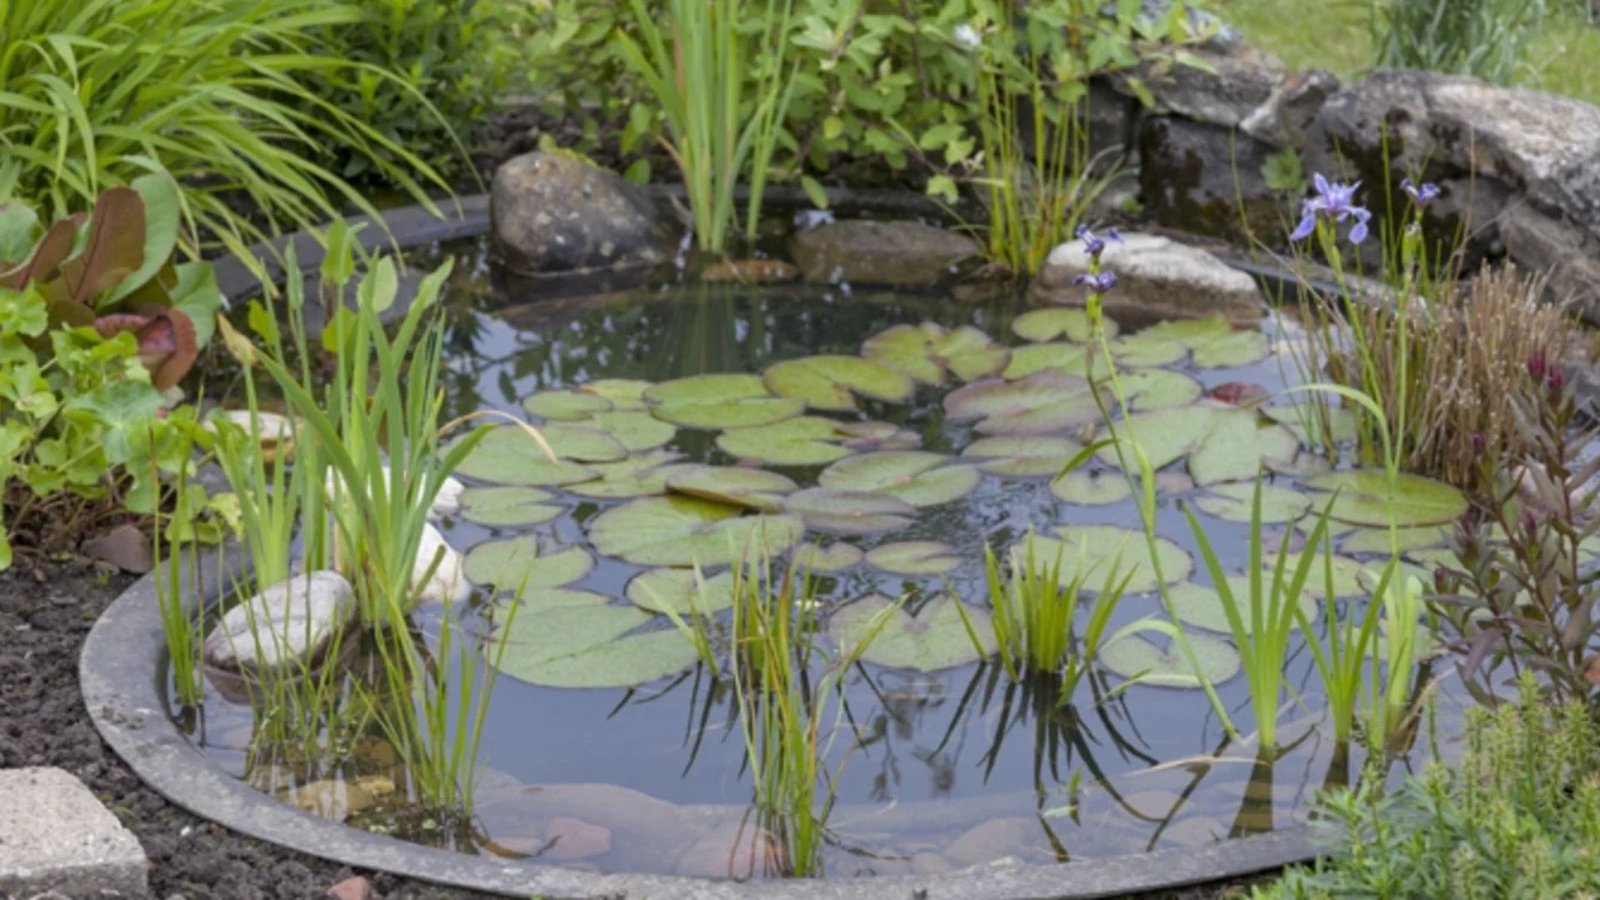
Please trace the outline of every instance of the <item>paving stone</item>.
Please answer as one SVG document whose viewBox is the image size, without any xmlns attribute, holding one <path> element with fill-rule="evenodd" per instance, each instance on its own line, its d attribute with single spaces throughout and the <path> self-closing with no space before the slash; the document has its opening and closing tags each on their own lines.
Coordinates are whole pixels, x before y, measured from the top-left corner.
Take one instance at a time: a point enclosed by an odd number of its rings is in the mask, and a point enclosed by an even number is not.
<svg viewBox="0 0 1600 900">
<path fill-rule="evenodd" d="M 40 895 L 76 898 L 147 898 L 147 859 L 135 836 L 114 817 L 75 776 L 59 768 L 0 769 L 0 896 L 29 898 Z"/>
</svg>

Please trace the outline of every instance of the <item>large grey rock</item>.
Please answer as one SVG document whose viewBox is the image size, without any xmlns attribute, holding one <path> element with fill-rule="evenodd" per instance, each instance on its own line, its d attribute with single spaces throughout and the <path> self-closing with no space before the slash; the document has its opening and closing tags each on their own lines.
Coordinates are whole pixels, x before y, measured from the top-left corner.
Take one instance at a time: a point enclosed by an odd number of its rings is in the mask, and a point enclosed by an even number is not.
<svg viewBox="0 0 1600 900">
<path fill-rule="evenodd" d="M 418 606 L 429 603 L 452 603 L 464 601 L 470 595 L 471 586 L 464 572 L 464 557 L 448 544 L 441 532 L 431 524 L 426 523 L 413 567 L 412 584 Z"/>
<path fill-rule="evenodd" d="M 1161 225 L 1199 234 L 1223 237 L 1248 246 L 1258 240 L 1270 241 L 1283 233 L 1286 214 L 1281 196 L 1267 184 L 1262 171 L 1275 149 L 1239 130 L 1173 116 L 1146 117 L 1142 123 L 1140 142 L 1140 187 L 1146 210 Z"/>
<path fill-rule="evenodd" d="M 1600 239 L 1594 233 L 1540 212 L 1528 204 L 1513 204 L 1504 208 L 1496 218 L 1498 233 L 1509 256 L 1523 269 L 1540 273 L 1546 280 L 1547 293 L 1570 307 L 1590 324 L 1600 324 Z"/>
<path fill-rule="evenodd" d="M 57 768 L 20 768 L 0 771 L 0 897 L 32 897 L 49 893 L 76 898 L 140 898 L 148 896 L 147 859 L 136 837 L 115 818 L 74 775 Z"/>
<path fill-rule="evenodd" d="M 226 672 L 279 671 L 288 667 L 316 662 L 325 651 L 332 636 L 352 618 L 356 605 L 353 588 L 343 576 L 333 571 L 315 571 L 272 586 L 230 609 L 205 638 L 205 656 L 207 663 Z"/>
<path fill-rule="evenodd" d="M 510 787 L 479 793 L 475 809 L 486 834 L 517 847 L 542 847 L 565 820 L 576 820 L 608 831 L 613 850 L 630 865 L 641 870 L 672 870 L 680 856 L 709 831 L 704 824 L 687 815 L 683 808 L 635 790 L 609 784 L 581 783 Z"/>
<path fill-rule="evenodd" d="M 1223 263 L 1210 253 L 1160 236 L 1134 233 L 1126 235 L 1124 244 L 1109 244 L 1101 259 L 1104 266 L 1117 273 L 1118 285 L 1106 298 L 1106 311 L 1116 317 L 1151 320 L 1222 315 L 1238 325 L 1258 322 L 1264 311 L 1264 300 L 1253 279 Z M 1081 239 L 1055 247 L 1033 285 L 1034 298 L 1041 302 L 1082 304 L 1086 288 L 1072 285 L 1075 278 L 1088 270 L 1088 259 Z"/>
<path fill-rule="evenodd" d="M 490 208 L 491 230 L 497 250 L 508 267 L 521 275 L 622 267 L 650 267 L 666 260 L 665 236 L 654 205 L 644 190 L 607 171 L 567 154 L 536 152 L 512 158 L 497 169 L 491 184 Z"/>
<path fill-rule="evenodd" d="M 791 254 L 808 281 L 833 284 L 842 283 L 899 286 L 929 286 L 949 277 L 957 263 L 978 256 L 981 251 L 976 241 L 962 234 L 912 221 L 845 220 L 800 232 L 791 239 Z"/>
<path fill-rule="evenodd" d="M 1272 97 L 1287 73 L 1284 64 L 1271 54 L 1238 41 L 1218 47 L 1200 46 L 1191 53 L 1203 66 L 1167 62 L 1143 64 L 1132 73 L 1144 84 L 1154 102 L 1149 112 L 1159 115 L 1177 115 L 1197 122 L 1235 129 Z"/>
<path fill-rule="evenodd" d="M 1337 76 L 1325 70 L 1313 69 L 1292 74 L 1279 83 L 1269 96 L 1240 122 L 1240 128 L 1251 137 L 1278 148 L 1303 146 L 1323 104 L 1342 87 Z"/>
</svg>

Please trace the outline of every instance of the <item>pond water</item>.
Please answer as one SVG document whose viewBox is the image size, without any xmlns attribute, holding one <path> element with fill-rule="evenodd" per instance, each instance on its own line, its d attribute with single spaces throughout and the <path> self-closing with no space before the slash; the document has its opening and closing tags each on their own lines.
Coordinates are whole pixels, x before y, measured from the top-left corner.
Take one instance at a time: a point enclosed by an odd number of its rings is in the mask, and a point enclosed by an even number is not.
<svg viewBox="0 0 1600 900">
<path fill-rule="evenodd" d="M 1299 823 L 1314 791 L 1359 772 L 1360 752 L 1337 747 L 1322 722 L 1311 656 L 1296 638 L 1286 671 L 1305 703 L 1286 711 L 1281 734 L 1292 749 L 1271 767 L 1256 765 L 1254 746 L 1232 746 L 1200 689 L 1142 684 L 1119 688 L 1131 664 L 1099 667 L 1070 699 L 1043 682 L 1014 685 L 994 662 L 973 662 L 969 639 L 946 599 L 953 594 L 980 618 L 988 602 L 982 552 L 1018 546 L 1031 529 L 1098 563 L 1091 589 L 1118 552 L 1129 566 L 1146 559 L 1136 510 L 1111 459 L 1099 457 L 1054 489 L 1049 475 L 1095 432 L 1097 415 L 1081 413 L 1085 394 L 1028 368 L 1071 357 L 1081 320 L 1035 316 L 1014 296 L 968 303 L 943 290 L 914 294 L 799 285 L 670 287 L 595 298 L 520 303 L 493 284 L 480 244 L 440 249 L 456 258 L 446 382 L 452 413 L 494 408 L 537 423 L 524 403 L 565 418 L 557 446 L 580 447 L 597 424 L 618 440 L 588 452 L 587 475 L 541 470 L 537 451 L 497 440 L 467 467 L 468 511 L 443 523 L 452 546 L 469 552 L 469 574 L 483 582 L 463 620 L 473 633 L 490 633 L 524 572 L 529 585 L 488 716 L 475 836 L 449 841 L 463 850 L 610 870 L 759 877 L 768 862 L 749 850 L 751 785 L 733 690 L 675 646 L 642 685 L 551 686 L 627 679 L 636 661 L 592 651 L 596 633 L 687 645 L 667 617 L 638 611 L 671 587 L 636 579 L 660 565 L 704 561 L 707 580 L 727 569 L 697 536 L 752 516 L 673 493 L 628 462 L 753 468 L 749 457 L 838 456 L 826 464 L 761 463 L 795 483 L 779 489 L 775 510 L 803 508 L 787 498 L 818 485 L 873 488 L 909 500 L 916 508 L 879 508 L 895 526 L 866 535 L 858 517 L 842 525 L 831 494 L 801 512 L 805 544 L 841 545 L 842 570 L 814 573 L 830 635 L 848 633 L 851 604 L 867 597 L 905 598 L 904 612 L 845 679 L 845 729 L 827 760 L 837 777 L 826 873 L 843 876 L 938 870 L 1011 856 L 1030 862 L 1065 861 L 1210 842 Z M 1191 504 L 1230 573 L 1246 563 L 1249 482 L 1235 478 L 1268 459 L 1273 503 L 1298 513 L 1327 466 L 1290 437 L 1299 419 L 1230 405 L 1239 385 L 1260 385 L 1278 406 L 1294 376 L 1290 326 L 1238 335 L 1206 326 L 1124 333 L 1119 343 L 1140 429 L 1162 468 L 1159 533 L 1175 545 L 1166 577 L 1191 597 L 1184 616 L 1196 643 L 1219 654 L 1220 694 L 1243 731 L 1252 731 L 1247 698 L 1182 507 Z M 753 427 L 738 433 L 683 424 L 742 405 L 725 399 L 673 410 L 673 391 L 649 393 L 654 417 L 617 378 L 661 383 L 714 373 L 764 373 L 777 363 L 825 355 L 859 357 L 869 337 L 930 322 L 930 341 L 961 333 L 973 349 L 922 355 L 954 370 L 941 385 L 917 382 L 903 401 L 855 395 L 851 411 L 806 411 L 842 423 L 878 423 L 855 434 L 797 438 L 793 418 L 743 408 Z M 403 814 L 403 791 L 380 742 L 336 767 L 265 765 L 250 753 L 251 711 L 213 693 L 199 713 L 196 742 L 223 767 L 274 789 L 335 774 L 351 783 L 323 811 L 362 826 L 425 841 L 441 839 Z M 1359 571 L 1381 547 L 1354 506 L 1341 530 L 1340 604 L 1363 603 Z M 1144 573 L 1116 610 L 1112 629 L 1164 611 Z M 965 374 L 977 383 L 1026 383 L 1037 389 L 986 401 L 982 391 L 961 392 Z M 1456 708 L 1444 703 L 1419 744 L 1454 731 Z M 709 478 L 710 490 L 727 490 L 727 475 L 673 468 L 672 477 Z M 1167 641 L 1145 634 L 1139 649 L 1159 658 Z M 437 631 L 441 611 L 421 610 L 422 628 Z M 1416 542 L 1421 563 L 1442 535 Z M 499 483 L 521 493 L 478 492 Z"/>
</svg>

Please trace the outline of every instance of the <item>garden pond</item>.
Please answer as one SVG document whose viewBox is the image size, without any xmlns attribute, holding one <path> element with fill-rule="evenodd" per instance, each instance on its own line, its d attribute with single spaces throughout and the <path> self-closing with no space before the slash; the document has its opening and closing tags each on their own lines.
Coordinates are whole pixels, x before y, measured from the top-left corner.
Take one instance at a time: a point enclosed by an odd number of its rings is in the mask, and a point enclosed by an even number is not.
<svg viewBox="0 0 1600 900">
<path fill-rule="evenodd" d="M 1102 431 L 1100 409 L 1081 374 L 1091 332 L 1082 309 L 1031 309 L 1014 295 L 973 302 L 945 290 L 886 292 L 821 285 L 676 285 L 596 297 L 523 303 L 493 279 L 484 244 L 472 241 L 434 251 L 455 258 L 446 380 L 449 414 L 495 408 L 538 425 L 562 459 L 552 464 L 517 427 L 497 427 L 457 473 L 468 489 L 442 526 L 476 591 L 458 612 L 471 634 L 494 634 L 517 602 L 486 723 L 473 833 L 445 835 L 405 809 L 404 774 L 381 739 L 364 739 L 335 761 L 268 758 L 252 751 L 253 712 L 210 688 L 203 708 L 173 711 L 208 757 L 240 778 L 349 825 L 474 852 L 618 872 L 748 877 L 782 869 L 750 812 L 752 790 L 733 689 L 697 661 L 694 647 L 662 609 L 727 619 L 731 561 L 756 538 L 780 567 L 793 558 L 814 577 L 826 644 L 853 641 L 875 610 L 905 599 L 844 681 L 844 711 L 826 763 L 837 779 L 825 868 L 829 876 L 930 872 L 1013 856 L 1025 862 L 1069 861 L 1217 841 L 1301 823 L 1313 793 L 1360 771 L 1361 751 L 1337 745 L 1323 724 L 1310 652 L 1294 640 L 1286 677 L 1304 702 L 1284 715 L 1284 752 L 1274 765 L 1259 764 L 1253 746 L 1230 743 L 1181 655 L 1154 631 L 1119 635 L 1071 698 L 1045 679 L 1014 683 L 972 640 L 989 638 L 983 550 L 1020 547 L 1032 530 L 1042 557 L 1063 550 L 1068 571 L 1088 566 L 1091 591 L 1113 564 L 1133 573 L 1111 629 L 1164 614 L 1130 491 L 1109 450 L 1058 481 L 1059 470 Z M 1465 501 L 1451 488 L 1407 476 L 1393 505 L 1381 474 L 1334 466 L 1301 442 L 1306 424 L 1282 389 L 1297 382 L 1297 325 L 1267 319 L 1260 330 L 1235 331 L 1220 319 L 1124 325 L 1113 341 L 1139 440 L 1159 472 L 1159 541 L 1175 610 L 1228 708 L 1248 733 L 1249 705 L 1223 612 L 1182 509 L 1191 505 L 1230 572 L 1244 572 L 1254 474 L 1265 464 L 1268 537 L 1293 547 L 1305 537 L 1292 523 L 1337 492 L 1334 599 L 1309 590 L 1305 607 L 1321 626 L 1323 603 L 1363 603 L 1388 547 L 1388 510 L 1397 508 L 1417 574 L 1426 577 Z M 1460 722 L 1456 700 L 1444 689 L 1417 730 L 1413 763 L 1449 743 Z M 423 631 L 437 631 L 441 609 L 418 611 Z"/>
</svg>

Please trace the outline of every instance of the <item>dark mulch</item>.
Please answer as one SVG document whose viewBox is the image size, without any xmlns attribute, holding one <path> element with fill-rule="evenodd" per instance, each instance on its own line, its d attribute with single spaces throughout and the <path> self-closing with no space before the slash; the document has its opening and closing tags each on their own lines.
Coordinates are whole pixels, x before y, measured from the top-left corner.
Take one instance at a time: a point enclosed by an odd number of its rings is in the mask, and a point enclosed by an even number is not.
<svg viewBox="0 0 1600 900">
<path fill-rule="evenodd" d="M 98 615 L 132 580 L 125 576 L 108 576 L 83 563 L 45 563 L 36 569 L 19 559 L 17 568 L 0 574 L 0 767 L 56 766 L 75 774 L 136 834 L 151 862 L 150 879 L 153 897 L 222 898 L 229 900 L 301 900 L 322 897 L 331 885 L 358 874 L 369 877 L 377 898 L 451 900 L 489 896 L 474 892 L 447 889 L 389 875 L 361 872 L 242 837 L 181 810 L 146 787 L 99 738 L 83 706 L 77 678 L 78 655 L 83 640 Z"/>
</svg>

